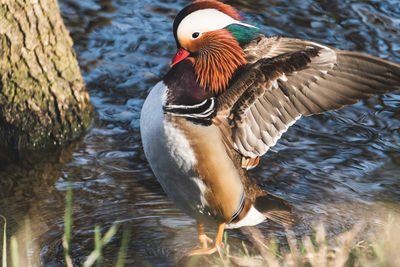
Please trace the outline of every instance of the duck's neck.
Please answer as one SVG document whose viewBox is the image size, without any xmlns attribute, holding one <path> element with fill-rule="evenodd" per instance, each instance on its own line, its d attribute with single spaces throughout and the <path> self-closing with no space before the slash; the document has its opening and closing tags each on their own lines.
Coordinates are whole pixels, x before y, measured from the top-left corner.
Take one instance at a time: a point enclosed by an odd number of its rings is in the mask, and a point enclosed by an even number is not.
<svg viewBox="0 0 400 267">
<path fill-rule="evenodd" d="M 189 59 L 185 59 L 172 67 L 169 71 L 164 77 L 163 80 L 168 88 L 166 104 L 185 105 L 191 105 L 199 103 L 203 101 L 211 95 L 198 83 L 196 77 L 194 70 L 193 62 Z"/>
</svg>

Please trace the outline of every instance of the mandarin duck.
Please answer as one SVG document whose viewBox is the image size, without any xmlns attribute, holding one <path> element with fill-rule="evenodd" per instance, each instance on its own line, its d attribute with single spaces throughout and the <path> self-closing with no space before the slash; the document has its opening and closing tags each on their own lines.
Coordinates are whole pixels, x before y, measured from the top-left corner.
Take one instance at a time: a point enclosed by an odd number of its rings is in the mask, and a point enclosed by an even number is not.
<svg viewBox="0 0 400 267">
<path fill-rule="evenodd" d="M 143 105 L 140 122 L 141 134 L 144 152 L 152 170 L 164 190 L 177 206 L 197 221 L 199 239 L 201 247 L 190 252 L 189 255 L 214 253 L 221 246 L 224 229 L 256 225 L 267 219 L 286 225 L 295 221 L 291 205 L 281 198 L 263 190 L 249 179 L 248 170 L 259 164 L 259 158 L 273 146 L 285 131 L 301 117 L 339 109 L 375 95 L 400 88 L 400 65 L 395 63 L 360 53 L 341 50 L 311 41 L 277 36 L 267 37 L 261 34 L 258 28 L 247 23 L 242 14 L 229 5 L 213 0 L 203 0 L 194 2 L 179 12 L 173 23 L 173 32 L 177 46 L 177 53 L 170 64 L 171 68 L 163 78 L 150 92 Z M 208 243 L 213 241 L 205 234 L 204 224 L 219 226 L 212 246 L 208 248 Z"/>
</svg>

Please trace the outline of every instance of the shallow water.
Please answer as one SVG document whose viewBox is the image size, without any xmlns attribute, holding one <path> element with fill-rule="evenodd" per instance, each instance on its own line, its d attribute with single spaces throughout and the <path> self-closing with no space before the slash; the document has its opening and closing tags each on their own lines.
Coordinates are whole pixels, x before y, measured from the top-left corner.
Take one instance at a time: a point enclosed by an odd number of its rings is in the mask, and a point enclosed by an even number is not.
<svg viewBox="0 0 400 267">
<path fill-rule="evenodd" d="M 80 265 L 93 248 L 93 230 L 95 225 L 100 225 L 103 233 L 116 221 L 131 229 L 127 266 L 148 263 L 154 266 L 171 265 L 197 242 L 195 221 L 178 210 L 166 196 L 152 174 L 142 152 L 139 128 L 140 109 L 148 92 L 168 69 L 168 64 L 176 50 L 171 29 L 174 15 L 190 1 L 155 1 L 59 0 L 62 15 L 75 43 L 75 48 L 92 102 L 98 113 L 92 128 L 82 139 L 55 153 L 49 154 L 17 154 L 7 151 L 0 156 L 0 213 L 7 217 L 9 234 L 16 234 L 20 240 L 27 240 L 30 247 L 28 259 L 46 266 L 61 266 L 63 257 L 61 238 L 63 231 L 64 200 L 68 181 L 73 181 L 73 218 L 72 257 L 75 264 Z M 250 174 L 262 187 L 291 201 L 298 210 L 302 221 L 294 228 L 298 235 L 310 232 L 310 224 L 317 220 L 324 220 L 328 229 L 337 230 L 350 226 L 357 221 L 378 217 L 379 213 L 389 210 L 400 212 L 400 92 L 377 97 L 338 111 L 301 119 L 285 133 L 274 149 L 262 158 L 261 164 Z M 400 62 L 400 7 L 398 0 L 372 1 L 293 0 L 243 1 L 226 1 L 247 13 L 253 22 L 261 27 L 267 35 L 282 35 L 309 39 L 340 48 L 353 50 Z M 104 263 L 110 265 L 115 262 L 121 240 L 121 230 L 104 249 Z M 265 222 L 259 227 L 265 235 L 276 233 L 282 236 L 282 228 Z M 234 246 L 247 239 L 237 230 L 229 230 L 229 242 Z M 31 233 L 27 237 L 24 220 L 30 218 Z"/>
</svg>

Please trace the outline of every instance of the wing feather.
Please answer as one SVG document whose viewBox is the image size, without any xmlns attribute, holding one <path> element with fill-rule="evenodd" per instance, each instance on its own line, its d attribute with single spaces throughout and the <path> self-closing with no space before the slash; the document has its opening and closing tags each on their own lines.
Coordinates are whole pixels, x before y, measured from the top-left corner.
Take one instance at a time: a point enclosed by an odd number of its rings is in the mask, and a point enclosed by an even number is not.
<svg viewBox="0 0 400 267">
<path fill-rule="evenodd" d="M 264 154 L 270 147 L 274 145 L 284 132 L 303 115 L 307 116 L 341 108 L 372 96 L 394 90 L 400 89 L 400 65 L 392 62 L 359 53 L 339 50 L 314 42 L 298 39 L 278 37 L 272 37 L 268 38 L 261 36 L 245 48 L 247 60 L 251 63 L 248 68 L 239 75 L 228 90 L 218 97 L 217 113 L 215 120 L 226 122 L 218 124 L 223 128 L 229 127 L 231 129 L 222 129 L 221 133 L 230 135 L 225 137 L 226 143 L 247 158 L 255 158 Z"/>
</svg>

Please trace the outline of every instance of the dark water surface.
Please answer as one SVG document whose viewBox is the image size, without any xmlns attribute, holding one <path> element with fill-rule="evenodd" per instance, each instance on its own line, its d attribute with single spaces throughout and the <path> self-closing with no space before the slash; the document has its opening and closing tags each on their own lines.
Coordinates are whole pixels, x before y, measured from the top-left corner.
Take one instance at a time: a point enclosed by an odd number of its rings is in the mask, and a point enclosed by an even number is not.
<svg viewBox="0 0 400 267">
<path fill-rule="evenodd" d="M 54 154 L 15 154 L 7 152 L 0 156 L 0 213 L 8 218 L 9 234 L 15 234 L 20 239 L 28 239 L 31 248 L 28 252 L 31 261 L 47 266 L 62 266 L 62 242 L 65 196 L 68 180 L 72 181 L 74 198 L 73 217 L 72 257 L 75 264 L 80 265 L 93 248 L 93 228 L 100 224 L 103 234 L 115 220 L 131 229 L 127 266 L 148 264 L 155 266 L 171 265 L 185 252 L 191 249 L 197 241 L 195 221 L 178 210 L 166 196 L 156 181 L 144 157 L 140 142 L 139 121 L 141 107 L 148 92 L 168 69 L 168 63 L 175 53 L 175 44 L 171 30 L 174 15 L 190 1 L 155 1 L 59 0 L 62 15 L 75 43 L 75 48 L 92 102 L 99 114 L 92 128 L 83 139 Z M 251 172 L 254 180 L 269 191 L 284 197 L 297 206 L 302 222 L 294 228 L 298 235 L 309 233 L 311 223 L 322 219 L 333 232 L 352 225 L 355 221 L 372 220 L 387 210 L 400 212 L 400 92 L 380 96 L 338 111 L 301 119 L 285 133 L 272 152 L 263 157 L 260 166 Z M 267 35 L 281 35 L 310 39 L 340 48 L 362 52 L 400 62 L 400 6 L 398 0 L 355 1 L 312 0 L 275 0 L 241 1 L 226 1 L 246 12 Z M 104 263 L 110 265 L 115 262 L 121 240 L 121 230 L 104 249 Z M 282 228 L 265 222 L 259 227 L 265 235 L 276 233 L 282 236 Z M 246 238 L 237 230 L 229 230 L 229 242 L 234 246 Z M 31 232 L 26 236 L 24 219 L 30 217 Z"/>
</svg>

